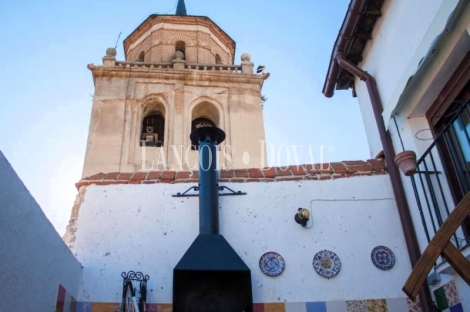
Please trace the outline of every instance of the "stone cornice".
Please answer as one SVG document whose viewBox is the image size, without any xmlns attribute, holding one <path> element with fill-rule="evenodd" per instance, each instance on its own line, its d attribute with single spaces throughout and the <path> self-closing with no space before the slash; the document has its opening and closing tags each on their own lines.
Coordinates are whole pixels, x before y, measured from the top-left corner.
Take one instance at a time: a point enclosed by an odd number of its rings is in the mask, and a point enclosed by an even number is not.
<svg viewBox="0 0 470 312">
<path fill-rule="evenodd" d="M 131 44 L 136 41 L 152 28 L 152 26 L 161 23 L 188 25 L 199 25 L 207 27 L 224 45 L 230 49 L 232 57 L 232 64 L 234 61 L 236 42 L 227 34 L 214 22 L 209 17 L 201 16 L 186 16 L 164 15 L 160 15 L 152 14 L 143 22 L 123 41 L 125 56 L 127 60 L 127 52 Z"/>
<path fill-rule="evenodd" d="M 266 77 L 265 75 L 253 74 L 245 74 L 238 72 L 234 73 L 221 70 L 208 70 L 186 69 L 179 70 L 172 68 L 162 68 L 146 66 L 100 66 L 89 63 L 88 67 L 92 72 L 94 82 L 97 77 L 106 77 L 133 78 L 158 79 L 167 80 L 190 81 L 224 82 L 228 83 L 257 84 L 261 87 Z"/>
</svg>

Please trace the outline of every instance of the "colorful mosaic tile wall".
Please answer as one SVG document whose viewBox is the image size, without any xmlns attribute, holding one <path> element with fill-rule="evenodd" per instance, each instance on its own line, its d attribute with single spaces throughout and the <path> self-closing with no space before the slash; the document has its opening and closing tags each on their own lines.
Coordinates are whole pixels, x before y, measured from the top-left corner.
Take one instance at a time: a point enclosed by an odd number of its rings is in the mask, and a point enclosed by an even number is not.
<svg viewBox="0 0 470 312">
<path fill-rule="evenodd" d="M 434 295 L 438 308 L 443 312 L 463 312 L 463 309 L 456 285 L 453 280 L 446 284 L 445 284 L 434 291 Z"/>
<path fill-rule="evenodd" d="M 345 301 L 313 302 L 262 303 L 255 303 L 253 312 L 421 312 L 419 301 L 413 302 L 406 298 L 397 298 L 395 299 L 361 300 Z M 121 303 L 78 302 L 68 293 L 62 285 L 59 286 L 57 302 L 55 312 L 119 312 Z M 464 312 L 455 283 L 452 281 L 433 291 L 438 307 L 444 312 Z M 146 307 L 146 311 L 151 312 L 172 312 L 172 304 L 150 303 Z"/>
<path fill-rule="evenodd" d="M 396 299 L 363 300 L 353 301 L 324 302 L 272 303 L 255 303 L 253 312 L 408 312 L 415 312 L 416 310 L 410 309 L 405 298 L 400 298 Z M 120 308 L 120 303 L 103 303 L 77 302 L 73 309 L 56 310 L 60 312 L 119 312 Z M 172 304 L 147 304 L 147 312 L 172 312 Z"/>
<path fill-rule="evenodd" d="M 348 301 L 311 302 L 301 302 L 297 303 L 293 302 L 281 303 L 262 303 L 254 304 L 254 308 L 253 312 L 405 312 L 409 310 L 407 304 L 406 298 L 399 298 L 397 299 L 360 300 Z"/>
</svg>

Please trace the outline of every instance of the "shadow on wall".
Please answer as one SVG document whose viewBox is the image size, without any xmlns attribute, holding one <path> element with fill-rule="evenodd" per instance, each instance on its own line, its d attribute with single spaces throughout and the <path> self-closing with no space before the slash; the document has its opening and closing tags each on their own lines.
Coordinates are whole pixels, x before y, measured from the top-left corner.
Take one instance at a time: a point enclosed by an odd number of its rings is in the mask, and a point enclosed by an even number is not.
<svg viewBox="0 0 470 312">
<path fill-rule="evenodd" d="M 0 293 L 1 311 L 51 311 L 56 304 L 58 285 L 64 285 L 69 292 L 76 296 L 78 292 L 79 280 L 81 273 L 81 266 L 57 233 L 39 206 L 26 188 L 2 153 L 0 152 L 0 215 L 0 253 L 2 257 L 0 264 L 0 280 L 9 287 L 3 287 Z"/>
</svg>

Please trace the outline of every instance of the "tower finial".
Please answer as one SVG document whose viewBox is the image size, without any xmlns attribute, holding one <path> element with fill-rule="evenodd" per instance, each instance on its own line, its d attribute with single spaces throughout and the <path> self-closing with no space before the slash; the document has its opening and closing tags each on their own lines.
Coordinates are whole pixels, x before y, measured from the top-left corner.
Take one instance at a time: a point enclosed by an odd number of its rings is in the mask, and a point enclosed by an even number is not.
<svg viewBox="0 0 470 312">
<path fill-rule="evenodd" d="M 186 10 L 185 4 L 184 0 L 178 0 L 178 2 L 175 15 L 185 16 L 187 15 Z"/>
</svg>

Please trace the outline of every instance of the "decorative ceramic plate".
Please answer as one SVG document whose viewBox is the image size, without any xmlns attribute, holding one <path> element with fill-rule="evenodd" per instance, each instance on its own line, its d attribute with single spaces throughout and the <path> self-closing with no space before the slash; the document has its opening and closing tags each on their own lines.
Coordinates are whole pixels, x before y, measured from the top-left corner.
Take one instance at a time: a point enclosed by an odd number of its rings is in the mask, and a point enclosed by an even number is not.
<svg viewBox="0 0 470 312">
<path fill-rule="evenodd" d="M 263 254 L 260 259 L 259 261 L 259 265 L 262 272 L 267 275 L 272 277 L 280 275 L 284 270 L 285 268 L 285 262 L 281 255 L 275 252 L 268 252 L 264 254 Z"/>
<path fill-rule="evenodd" d="M 393 252 L 388 248 L 384 246 L 377 246 L 372 250 L 371 255 L 371 259 L 374 265 L 378 268 L 382 270 L 388 270 L 392 268 L 394 266 L 395 262 L 395 256 Z"/>
<path fill-rule="evenodd" d="M 339 258 L 334 252 L 326 250 L 322 250 L 315 255 L 313 259 L 313 266 L 316 272 L 321 276 L 329 279 L 330 278 L 336 276 L 339 272 L 341 268 L 341 263 Z"/>
</svg>

